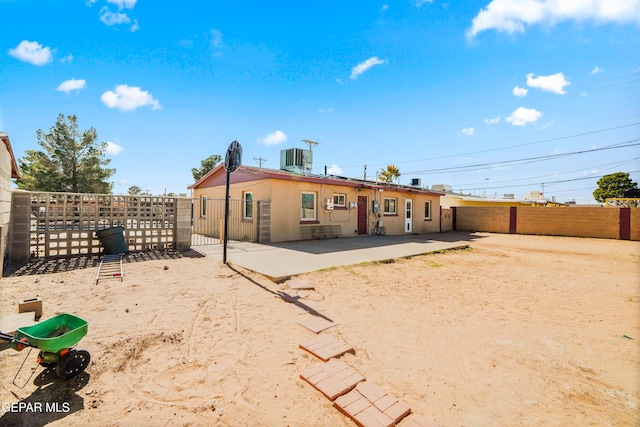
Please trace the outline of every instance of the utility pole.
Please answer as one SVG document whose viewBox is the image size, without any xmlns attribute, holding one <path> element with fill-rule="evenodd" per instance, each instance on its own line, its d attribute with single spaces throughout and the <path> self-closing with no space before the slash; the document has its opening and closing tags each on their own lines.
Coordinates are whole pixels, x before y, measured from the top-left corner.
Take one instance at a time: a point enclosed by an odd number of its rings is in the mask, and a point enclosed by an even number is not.
<svg viewBox="0 0 640 427">
<path fill-rule="evenodd" d="M 312 141 L 310 140 L 304 139 L 300 141 L 305 143 L 309 146 L 309 150 L 312 151 L 313 147 L 319 144 L 319 142 Z"/>
<path fill-rule="evenodd" d="M 266 163 L 267 159 L 264 159 L 260 157 L 258 158 L 253 158 L 254 160 L 255 161 L 259 163 L 259 167 L 262 168 L 262 163 Z"/>
</svg>

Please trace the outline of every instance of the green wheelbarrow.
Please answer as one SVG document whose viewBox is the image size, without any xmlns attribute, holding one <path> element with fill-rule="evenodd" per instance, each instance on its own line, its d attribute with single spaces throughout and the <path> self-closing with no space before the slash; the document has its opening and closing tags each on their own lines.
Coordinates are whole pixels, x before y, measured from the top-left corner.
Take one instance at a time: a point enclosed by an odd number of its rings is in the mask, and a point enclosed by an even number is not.
<svg viewBox="0 0 640 427">
<path fill-rule="evenodd" d="M 17 328 L 15 335 L 8 334 L 0 332 L 0 339 L 9 342 L 9 346 L 18 351 L 22 350 L 27 347 L 36 348 L 40 351 L 36 362 L 46 367 L 54 367 L 58 376 L 65 379 L 69 379 L 83 372 L 91 361 L 89 351 L 73 348 L 88 332 L 88 322 L 70 314 L 61 314 L 31 326 Z"/>
</svg>

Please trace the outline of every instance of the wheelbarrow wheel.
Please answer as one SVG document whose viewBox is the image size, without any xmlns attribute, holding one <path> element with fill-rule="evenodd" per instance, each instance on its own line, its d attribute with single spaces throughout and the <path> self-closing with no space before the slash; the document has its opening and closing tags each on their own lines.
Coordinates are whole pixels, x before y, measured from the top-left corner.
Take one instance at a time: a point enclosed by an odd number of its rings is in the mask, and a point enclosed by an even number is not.
<svg viewBox="0 0 640 427">
<path fill-rule="evenodd" d="M 90 354 L 88 351 L 79 349 L 69 350 L 68 354 L 61 358 L 56 365 L 56 372 L 58 376 L 65 379 L 69 379 L 79 374 L 85 370 L 90 361 Z"/>
</svg>

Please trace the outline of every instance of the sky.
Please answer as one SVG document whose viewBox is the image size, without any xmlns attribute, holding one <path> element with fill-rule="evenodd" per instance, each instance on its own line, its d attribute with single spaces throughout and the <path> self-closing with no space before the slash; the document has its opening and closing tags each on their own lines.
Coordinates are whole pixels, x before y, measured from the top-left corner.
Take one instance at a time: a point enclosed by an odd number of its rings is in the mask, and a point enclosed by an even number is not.
<svg viewBox="0 0 640 427">
<path fill-rule="evenodd" d="M 243 149 L 242 164 L 279 169 L 281 149 L 308 147 L 302 140 L 319 142 L 313 149 L 313 173 L 372 179 L 389 164 L 399 167 L 401 185 L 418 178 L 423 186 L 450 185 L 454 191 L 497 198 L 509 193 L 520 199 L 535 190 L 559 202 L 595 203 L 592 196 L 600 176 L 620 171 L 629 172 L 636 183 L 640 181 L 640 0 L 435 0 L 284 2 L 260 2 L 136 0 L 0 0 L 2 31 L 0 37 L 0 131 L 8 132 L 15 156 L 21 158 L 27 150 L 39 149 L 36 132 L 52 128 L 59 114 L 77 116 L 80 131 L 94 127 L 116 172 L 111 179 L 116 194 L 124 194 L 133 184 L 153 194 L 186 193 L 193 182 L 191 170 L 212 153 L 224 156 L 231 141 L 238 141 Z"/>
</svg>

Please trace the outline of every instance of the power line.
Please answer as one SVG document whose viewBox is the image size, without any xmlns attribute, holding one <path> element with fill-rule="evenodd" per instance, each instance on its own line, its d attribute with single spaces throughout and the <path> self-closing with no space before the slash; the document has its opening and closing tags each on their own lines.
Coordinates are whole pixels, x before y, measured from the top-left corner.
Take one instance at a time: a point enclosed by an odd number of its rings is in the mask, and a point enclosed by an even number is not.
<svg viewBox="0 0 640 427">
<path fill-rule="evenodd" d="M 463 153 L 413 160 L 390 162 L 393 164 L 401 164 L 421 162 L 435 160 L 485 153 L 505 150 L 540 144 L 584 136 L 621 129 L 640 125 L 640 122 L 637 122 L 629 124 L 623 125 L 576 134 L 569 135 L 537 141 L 509 146 Z M 374 164 L 366 163 L 370 166 L 383 166 L 389 164 L 389 162 Z M 362 165 L 347 165 L 342 168 L 358 167 L 362 167 Z"/>
<path fill-rule="evenodd" d="M 587 169 L 591 169 L 600 168 L 611 166 L 610 170 L 613 167 L 617 168 L 626 164 L 631 163 L 637 160 L 640 160 L 640 156 L 632 159 L 620 162 L 616 162 L 600 165 L 585 167 L 579 169 L 568 171 L 530 177 L 513 179 L 501 181 L 494 181 L 492 180 L 491 184 L 500 183 L 507 183 L 519 181 L 523 181 L 548 177 L 583 171 L 583 170 Z M 466 183 L 464 184 L 455 184 L 454 187 L 469 187 L 477 185 L 482 185 L 477 183 Z"/>
<path fill-rule="evenodd" d="M 633 143 L 638 140 L 639 142 L 640 138 L 623 142 L 609 146 L 598 148 L 558 154 L 517 159 L 495 162 L 484 163 L 469 165 L 444 168 L 432 169 L 417 171 L 405 172 L 406 175 L 417 175 L 439 173 L 449 173 L 475 171 L 491 168 L 500 165 L 514 165 L 538 162 L 592 152 L 602 151 L 622 148 L 626 148 L 640 145 L 640 143 Z"/>
<path fill-rule="evenodd" d="M 597 176 L 593 176 L 578 178 L 560 180 L 552 181 L 545 181 L 543 185 L 556 184 L 570 182 L 587 180 L 600 179 L 605 175 L 599 175 Z M 495 189 L 506 188 L 525 187 L 529 187 L 542 184 L 540 183 L 531 183 L 527 184 L 523 184 L 503 186 L 499 186 L 483 187 L 469 189 L 472 190 L 482 190 Z M 640 172 L 640 170 L 635 170 L 627 173 L 635 173 Z"/>
</svg>

